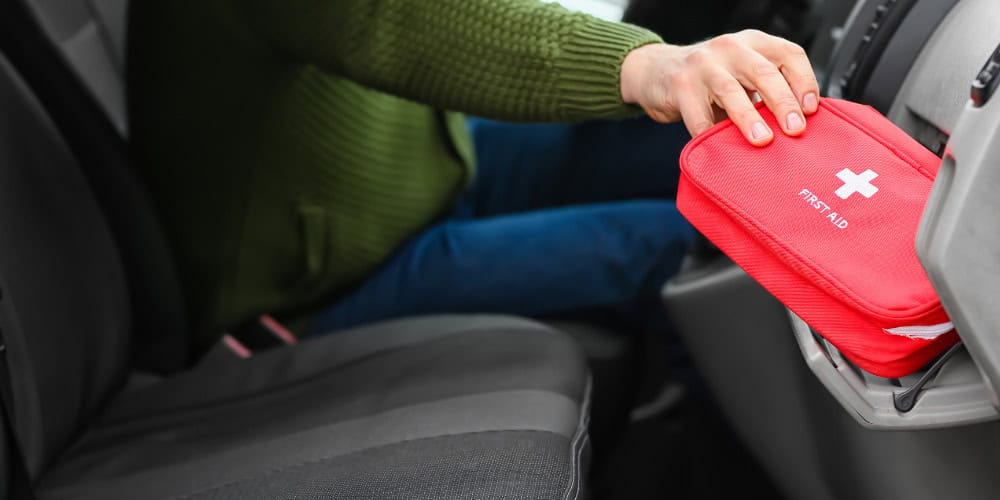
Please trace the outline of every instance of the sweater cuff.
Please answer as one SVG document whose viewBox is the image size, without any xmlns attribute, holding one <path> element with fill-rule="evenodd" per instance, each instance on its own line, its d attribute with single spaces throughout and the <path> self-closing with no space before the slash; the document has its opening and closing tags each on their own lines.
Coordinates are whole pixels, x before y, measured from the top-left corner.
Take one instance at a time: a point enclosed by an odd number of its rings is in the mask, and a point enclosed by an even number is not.
<svg viewBox="0 0 1000 500">
<path fill-rule="evenodd" d="M 662 42 L 660 37 L 650 31 L 633 25 L 593 20 L 589 20 L 580 26 L 562 46 L 562 50 L 554 65 L 558 74 L 557 87 L 560 98 L 560 112 L 564 119 L 572 121 L 586 119 L 619 117 L 637 114 L 640 108 L 624 103 L 621 97 L 620 82 L 620 70 L 625 57 L 631 50 L 646 44 Z"/>
</svg>

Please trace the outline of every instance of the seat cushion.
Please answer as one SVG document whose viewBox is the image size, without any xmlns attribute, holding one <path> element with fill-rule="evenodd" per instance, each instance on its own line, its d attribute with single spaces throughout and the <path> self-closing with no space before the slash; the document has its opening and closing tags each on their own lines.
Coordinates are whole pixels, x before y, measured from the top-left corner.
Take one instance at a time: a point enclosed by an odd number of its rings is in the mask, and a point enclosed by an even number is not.
<svg viewBox="0 0 1000 500">
<path fill-rule="evenodd" d="M 388 322 L 323 336 L 290 347 L 268 351 L 248 359 L 212 358 L 185 374 L 121 394 L 95 425 L 40 482 L 43 498 L 563 498 L 578 493 L 586 439 L 586 421 L 589 387 L 586 365 L 578 346 L 563 334 L 528 320 L 494 316 L 441 316 Z"/>
</svg>

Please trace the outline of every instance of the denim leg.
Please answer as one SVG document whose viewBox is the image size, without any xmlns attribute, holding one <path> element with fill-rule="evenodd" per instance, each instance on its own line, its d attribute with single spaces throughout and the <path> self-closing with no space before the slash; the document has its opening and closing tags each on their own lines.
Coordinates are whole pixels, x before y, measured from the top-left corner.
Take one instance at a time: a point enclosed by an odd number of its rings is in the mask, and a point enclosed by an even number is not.
<svg viewBox="0 0 1000 500">
<path fill-rule="evenodd" d="M 415 237 L 365 283 L 331 307 L 317 314 L 309 328 L 311 335 L 382 319 L 433 313 L 489 312 L 533 315 L 630 302 L 640 298 L 654 297 L 665 280 L 676 272 L 694 234 L 670 200 L 637 200 L 562 207 L 480 219 L 444 221 Z"/>
<path fill-rule="evenodd" d="M 645 117 L 616 121 L 595 121 L 578 124 L 514 124 L 474 118 L 468 120 L 478 159 L 476 182 L 461 200 L 454 214 L 460 218 L 476 218 L 559 206 L 642 198 L 674 199 L 679 173 L 677 159 L 689 136 L 682 124 L 659 124 Z"/>
</svg>

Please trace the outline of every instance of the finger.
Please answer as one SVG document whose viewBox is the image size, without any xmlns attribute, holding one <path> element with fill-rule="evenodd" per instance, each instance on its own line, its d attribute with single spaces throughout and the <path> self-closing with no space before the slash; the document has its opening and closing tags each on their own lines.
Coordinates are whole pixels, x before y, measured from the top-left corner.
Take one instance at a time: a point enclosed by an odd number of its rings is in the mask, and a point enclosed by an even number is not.
<svg viewBox="0 0 1000 500">
<path fill-rule="evenodd" d="M 760 146 L 768 144 L 773 138 L 773 133 L 764 121 L 755 107 L 742 84 L 732 75 L 719 66 L 709 70 L 706 77 L 711 91 L 713 101 L 725 110 L 727 114 L 741 131 L 748 141 L 755 145 Z"/>
<path fill-rule="evenodd" d="M 791 54 L 786 61 L 781 63 L 780 68 L 787 81 L 801 104 L 803 112 L 807 115 L 811 115 L 817 111 L 819 99 L 819 85 L 808 59 L 803 52 L 801 55 Z"/>
<path fill-rule="evenodd" d="M 715 124 L 711 101 L 706 93 L 703 92 L 691 91 L 678 96 L 677 106 L 682 119 L 692 138 L 700 134 L 713 126 Z"/>
<path fill-rule="evenodd" d="M 818 82 L 806 52 L 802 47 L 792 42 L 757 31 L 751 30 L 741 34 L 750 39 L 750 44 L 765 57 L 777 65 L 800 104 L 803 112 L 807 115 L 813 114 L 818 109 L 819 91 Z"/>
<path fill-rule="evenodd" d="M 711 102 L 704 86 L 693 72 L 678 72 L 671 79 L 669 96 L 665 98 L 663 102 L 673 102 L 676 109 L 691 136 L 695 137 L 714 125 L 711 112 Z"/>
<path fill-rule="evenodd" d="M 756 89 L 767 106 L 774 114 L 784 132 L 789 135 L 797 135 L 802 133 L 806 126 L 803 111 L 797 98 L 784 76 L 776 65 L 761 54 L 748 49 L 730 63 L 734 65 L 738 77 L 746 81 Z"/>
</svg>

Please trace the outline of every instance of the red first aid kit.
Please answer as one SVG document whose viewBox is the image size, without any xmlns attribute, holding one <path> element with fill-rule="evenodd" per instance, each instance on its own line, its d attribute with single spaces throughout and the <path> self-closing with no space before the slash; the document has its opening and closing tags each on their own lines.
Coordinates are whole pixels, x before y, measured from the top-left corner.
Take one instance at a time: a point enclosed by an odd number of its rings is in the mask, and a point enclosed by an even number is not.
<svg viewBox="0 0 1000 500">
<path fill-rule="evenodd" d="M 870 107 L 826 97 L 808 121 L 807 130 L 799 137 L 784 136 L 773 115 L 764 107 L 758 109 L 776 135 L 772 143 L 762 149 L 749 144 L 732 121 L 726 120 L 692 140 L 681 153 L 681 178 L 676 205 L 689 221 L 750 275 L 859 367 L 881 377 L 899 377 L 915 372 L 959 340 L 916 255 L 915 242 L 919 222 L 941 160 Z"/>
</svg>

